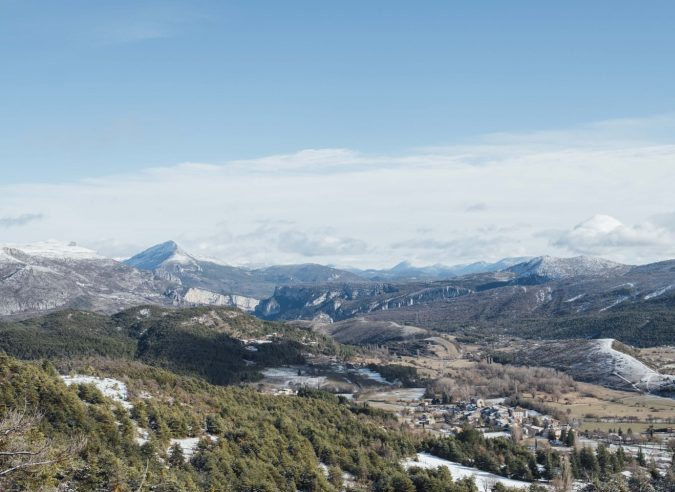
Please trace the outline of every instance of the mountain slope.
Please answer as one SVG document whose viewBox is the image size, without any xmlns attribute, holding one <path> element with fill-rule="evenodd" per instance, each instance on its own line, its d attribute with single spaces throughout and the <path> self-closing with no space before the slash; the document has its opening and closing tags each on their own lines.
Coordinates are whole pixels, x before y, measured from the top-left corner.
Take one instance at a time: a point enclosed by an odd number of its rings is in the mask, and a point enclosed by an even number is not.
<svg viewBox="0 0 675 492">
<path fill-rule="evenodd" d="M 289 323 L 299 326 L 309 326 L 315 331 L 329 336 L 342 344 L 358 345 L 381 344 L 393 341 L 398 341 L 428 335 L 429 331 L 413 326 L 403 325 L 390 321 L 374 321 L 361 317 L 357 317 L 333 323 L 326 323 L 321 320 L 311 321 L 295 321 Z"/>
<path fill-rule="evenodd" d="M 657 394 L 672 397 L 675 393 L 675 376 L 660 373 L 634 357 L 626 346 L 611 337 L 591 340 L 579 339 L 556 341 L 523 342 L 514 352 L 496 352 L 494 356 L 497 361 L 507 362 L 525 365 L 550 367 L 566 372 L 579 380 L 603 385 L 615 389 Z"/>
<path fill-rule="evenodd" d="M 197 260 L 185 252 L 173 241 L 167 241 L 167 242 L 156 245 L 140 253 L 125 261 L 126 264 L 142 270 L 155 270 L 161 267 L 169 264 L 190 265 L 197 265 Z"/>
<path fill-rule="evenodd" d="M 88 250 L 72 245 L 50 242 L 25 246 L 10 246 L 0 247 L 0 316 L 21 315 L 69 307 L 104 312 L 114 312 L 133 305 L 152 303 L 157 304 L 166 304 L 170 301 L 164 294 L 169 284 L 150 273 L 141 271 L 116 261 L 100 257 Z"/>
<path fill-rule="evenodd" d="M 609 276 L 624 273 L 629 270 L 629 266 L 594 257 L 581 256 L 570 258 L 558 258 L 547 256 L 541 256 L 509 267 L 507 271 L 514 273 L 522 283 L 526 281 L 530 283 L 564 279 L 576 277 Z"/>
<path fill-rule="evenodd" d="M 126 264 L 144 270 L 151 271 L 161 278 L 177 284 L 177 296 L 188 304 L 206 304 L 229 305 L 251 310 L 256 306 L 259 299 L 269 297 L 278 285 L 293 285 L 309 283 L 329 283 L 339 281 L 355 281 L 361 279 L 354 274 L 325 266 L 310 264 L 275 266 L 259 269 L 249 269 L 225 265 L 208 260 L 199 259 L 186 252 L 173 241 L 168 241 L 146 250 L 125 261 Z"/>
<path fill-rule="evenodd" d="M 277 288 L 273 296 L 261 302 L 256 309 L 255 314 L 266 319 L 304 319 L 325 318 L 332 322 L 378 311 L 398 310 L 408 306 L 414 306 L 471 294 L 470 289 L 445 282 L 419 283 L 389 283 L 359 283 L 306 286 L 286 286 Z"/>
<path fill-rule="evenodd" d="M 373 269 L 365 270 L 351 270 L 355 273 L 364 278 L 376 281 L 417 281 L 426 280 L 431 281 L 448 279 L 468 275 L 502 271 L 514 265 L 530 260 L 526 257 L 513 257 L 511 258 L 505 258 L 496 262 L 478 262 L 449 266 L 439 264 L 422 267 L 417 267 L 408 262 L 402 262 L 398 264 L 390 269 L 378 270 Z"/>
<path fill-rule="evenodd" d="M 231 308 L 204 308 L 172 309 L 146 306 L 129 309 L 111 316 L 71 310 L 62 311 L 26 320 L 0 322 L 0 349 L 8 354 L 25 359 L 60 359 L 71 360 L 84 357 L 99 356 L 116 359 L 137 360 L 185 374 L 198 375 L 215 384 L 227 384 L 259 378 L 260 368 L 302 362 L 304 352 L 333 351 L 335 346 L 329 339 L 306 329 L 263 321 Z"/>
<path fill-rule="evenodd" d="M 30 434 L 30 442 L 36 449 L 48 437 L 47 445 L 56 448 L 84 434 L 86 440 L 62 461 L 41 469 L 31 468 L 0 479 L 0 489 L 13 491 L 68 490 L 83 492 L 152 490 L 157 492 L 260 491 L 297 491 L 334 492 L 341 489 L 330 484 L 320 465 L 329 463 L 336 476 L 358 477 L 360 485 L 370 490 L 381 476 L 405 476 L 399 464 L 402 459 L 415 453 L 420 440 L 398 431 L 398 422 L 386 414 L 365 410 L 335 397 L 321 394 L 289 398 L 261 394 L 250 388 L 213 386 L 200 379 L 183 376 L 135 362 L 96 360 L 75 370 L 87 371 L 82 383 L 104 377 L 128 389 L 126 407 L 89 384 L 66 386 L 53 367 L 25 362 L 0 354 L 0 374 L 9 375 L 0 388 L 0 417 L 5 418 L 11 410 L 29 409 L 42 417 Z M 170 450 L 173 443 L 185 444 L 191 453 L 178 454 Z M 387 452 L 375 455 L 373 442 Z"/>
<path fill-rule="evenodd" d="M 460 277 L 444 282 L 396 283 L 361 285 L 284 287 L 277 289 L 274 296 L 261 302 L 256 314 L 269 319 L 321 319 L 338 321 L 360 316 L 371 322 L 384 321 L 444 331 L 451 331 L 471 327 L 493 331 L 497 329 L 520 336 L 544 338 L 612 337 L 636 345 L 651 345 L 661 343 L 675 343 L 675 331 L 670 323 L 675 322 L 675 260 L 636 267 L 583 258 L 563 260 L 539 258 L 501 272 Z"/>
</svg>

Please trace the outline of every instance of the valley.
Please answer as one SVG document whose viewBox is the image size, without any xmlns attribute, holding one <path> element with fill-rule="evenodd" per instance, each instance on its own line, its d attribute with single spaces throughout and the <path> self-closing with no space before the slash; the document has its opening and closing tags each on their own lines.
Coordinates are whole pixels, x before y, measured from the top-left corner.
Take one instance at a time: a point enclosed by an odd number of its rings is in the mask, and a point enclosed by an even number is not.
<svg viewBox="0 0 675 492">
<path fill-rule="evenodd" d="M 179 489 L 203 490 L 227 476 L 245 492 L 245 483 L 268 483 L 268 490 L 399 490 L 399 484 L 445 481 L 450 492 L 475 492 L 477 486 L 493 490 L 497 483 L 520 490 L 566 490 L 574 477 L 579 488 L 592 475 L 603 476 L 588 459 L 610 459 L 614 470 L 668 477 L 675 424 L 675 339 L 674 269 L 672 262 L 636 267 L 582 257 L 567 259 L 540 257 L 447 269 L 417 269 L 401 265 L 389 272 L 345 270 L 309 265 L 243 269 L 200 260 L 169 241 L 121 263 L 102 258 L 74 245 L 5 249 L 0 264 L 9 274 L 0 280 L 7 308 L 0 322 L 0 357 L 5 367 L 4 414 L 22 397 L 46 416 L 44 428 L 67 444 L 70 421 L 87 430 L 88 443 L 66 474 L 84 490 L 131 490 L 138 486 L 143 460 L 153 482 L 168 474 Z M 124 456 L 100 466 L 118 470 L 119 482 L 83 478 L 77 473 L 94 453 Z M 287 453 L 269 454 L 282 442 L 288 443 Z M 34 376 L 17 386 L 21 373 Z M 256 472 L 247 478 L 246 465 Z"/>
</svg>

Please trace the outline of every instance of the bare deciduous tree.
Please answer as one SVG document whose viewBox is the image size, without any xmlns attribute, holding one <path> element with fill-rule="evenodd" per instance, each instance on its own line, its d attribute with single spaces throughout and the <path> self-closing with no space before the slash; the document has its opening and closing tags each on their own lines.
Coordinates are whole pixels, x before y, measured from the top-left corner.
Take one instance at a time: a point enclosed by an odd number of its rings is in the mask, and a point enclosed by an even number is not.
<svg viewBox="0 0 675 492">
<path fill-rule="evenodd" d="M 76 457 L 86 444 L 85 438 L 81 436 L 75 436 L 64 442 L 56 442 L 52 439 L 42 436 L 38 429 L 43 417 L 39 412 L 31 411 L 25 407 L 19 410 L 15 409 L 8 411 L 4 418 L 0 419 L 0 486 L 22 472 L 32 472 L 45 467 L 66 462 Z"/>
</svg>

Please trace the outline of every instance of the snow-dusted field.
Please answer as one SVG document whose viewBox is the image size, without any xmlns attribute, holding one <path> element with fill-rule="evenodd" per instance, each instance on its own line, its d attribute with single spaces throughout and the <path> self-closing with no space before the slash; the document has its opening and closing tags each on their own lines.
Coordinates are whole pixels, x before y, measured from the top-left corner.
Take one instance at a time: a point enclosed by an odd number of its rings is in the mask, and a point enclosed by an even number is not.
<svg viewBox="0 0 675 492">
<path fill-rule="evenodd" d="M 438 468 L 445 465 L 450 471 L 454 480 L 469 477 L 474 477 L 479 490 L 483 490 L 486 485 L 491 487 L 500 482 L 505 486 L 523 489 L 527 489 L 531 484 L 527 482 L 520 481 L 506 478 L 487 472 L 442 459 L 426 453 L 418 453 L 416 459 L 408 458 L 402 464 L 406 469 L 417 467 L 427 469 Z"/>
<path fill-rule="evenodd" d="M 362 367 L 354 370 L 349 370 L 349 372 L 354 372 L 360 376 L 367 378 L 380 384 L 387 385 L 391 385 L 392 383 L 383 378 L 379 373 L 370 369 L 366 367 Z"/>
<path fill-rule="evenodd" d="M 319 387 L 324 384 L 328 379 L 324 376 L 320 376 L 298 375 L 298 369 L 290 367 L 281 367 L 277 368 L 268 368 L 261 371 L 264 377 L 269 380 L 269 382 L 288 387 L 298 386 Z"/>
<path fill-rule="evenodd" d="M 426 390 L 425 388 L 396 388 L 398 389 L 385 390 L 379 391 L 368 395 L 368 399 L 372 400 L 387 401 L 408 401 L 408 402 L 421 400 Z"/>
<path fill-rule="evenodd" d="M 104 378 L 82 375 L 77 375 L 73 376 L 61 376 L 62 379 L 67 386 L 83 384 L 89 384 L 95 386 L 103 395 L 121 403 L 123 407 L 129 409 L 133 407 L 128 401 L 128 393 L 126 385 L 122 382 L 118 380 L 110 378 Z"/>
<path fill-rule="evenodd" d="M 324 385 L 329 384 L 337 379 L 343 382 L 348 382 L 355 387 L 357 386 L 350 377 L 350 375 L 358 376 L 369 381 L 360 380 L 360 382 L 367 386 L 389 386 L 393 383 L 388 382 L 377 372 L 365 367 L 359 368 L 348 368 L 342 365 L 334 365 L 329 368 L 313 368 L 313 370 L 321 371 L 321 373 L 308 375 L 307 371 L 312 369 L 306 366 L 299 366 L 268 368 L 261 371 L 265 378 L 264 382 L 278 387 L 298 387 L 302 386 L 315 387 L 320 387 Z M 260 343 L 266 343 L 266 340 L 261 340 Z M 302 374 L 298 376 L 298 369 Z"/>
<path fill-rule="evenodd" d="M 488 439 L 493 439 L 497 438 L 502 437 L 510 438 L 510 433 L 502 431 L 498 431 L 494 432 L 483 432 L 483 436 Z"/>
<path fill-rule="evenodd" d="M 667 444 L 647 443 L 641 446 L 624 444 L 620 446 L 615 444 L 605 444 L 610 451 L 615 452 L 621 447 L 629 456 L 637 457 L 640 448 L 649 461 L 654 460 L 658 468 L 662 470 L 668 470 L 672 461 L 672 454 L 668 449 Z M 594 449 L 598 448 L 599 442 L 595 440 L 581 437 L 578 442 L 584 447 L 588 447 Z"/>
</svg>

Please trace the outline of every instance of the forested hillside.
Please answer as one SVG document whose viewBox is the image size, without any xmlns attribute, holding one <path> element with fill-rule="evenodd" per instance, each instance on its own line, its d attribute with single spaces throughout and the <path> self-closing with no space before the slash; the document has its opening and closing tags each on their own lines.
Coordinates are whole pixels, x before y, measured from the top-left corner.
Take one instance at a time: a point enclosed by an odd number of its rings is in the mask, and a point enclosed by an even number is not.
<svg viewBox="0 0 675 492">
<path fill-rule="evenodd" d="M 332 340 L 305 329 L 274 323 L 265 322 L 232 308 L 197 308 L 177 310 L 157 307 L 142 307 L 128 310 L 112 316 L 69 310 L 23 321 L 0 323 L 0 348 L 10 355 L 24 359 L 55 359 L 94 356 L 138 360 L 186 374 L 198 375 L 216 384 L 226 384 L 257 379 L 260 369 L 269 366 L 302 362 L 304 353 L 334 353 L 338 348 Z"/>
<path fill-rule="evenodd" d="M 401 428 L 395 417 L 316 390 L 303 390 L 298 397 L 276 397 L 259 393 L 250 388 L 214 386 L 198 378 L 181 376 L 134 361 L 91 359 L 86 372 L 115 377 L 129 389 L 129 401 L 125 405 L 104 396 L 95 387 L 83 384 L 66 387 L 56 372 L 67 370 L 68 361 L 55 368 L 50 362 L 24 362 L 0 354 L 0 428 L 19 422 L 8 438 L 0 436 L 0 444 L 5 449 L 39 450 L 43 457 L 43 464 L 30 464 L 31 457 L 0 455 L 0 472 L 14 468 L 10 474 L 0 474 L 0 488 L 19 491 L 60 490 L 128 492 L 142 490 L 165 492 L 232 491 L 241 492 L 369 490 L 380 492 L 477 492 L 472 480 L 453 482 L 447 471 L 411 469 L 406 473 L 400 465 L 401 459 L 423 449 L 435 447 L 457 450 L 461 459 L 469 464 L 480 458 L 499 472 L 501 463 L 511 463 L 511 475 L 532 478 L 537 474 L 532 457 L 526 450 L 503 439 L 489 443 L 475 433 L 426 442 Z M 189 457 L 183 450 L 181 442 L 198 441 Z"/>
</svg>

